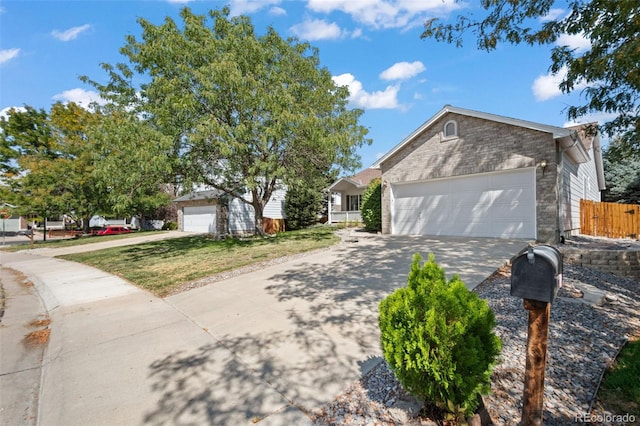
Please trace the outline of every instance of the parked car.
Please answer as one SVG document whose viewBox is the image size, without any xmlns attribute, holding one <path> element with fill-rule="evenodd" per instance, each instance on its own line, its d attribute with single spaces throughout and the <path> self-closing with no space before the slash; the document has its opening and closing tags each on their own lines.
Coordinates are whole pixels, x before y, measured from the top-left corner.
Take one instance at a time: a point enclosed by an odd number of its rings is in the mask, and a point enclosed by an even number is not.
<svg viewBox="0 0 640 426">
<path fill-rule="evenodd" d="M 131 229 L 123 226 L 107 226 L 97 232 L 97 235 L 115 235 L 129 233 L 133 232 Z"/>
</svg>

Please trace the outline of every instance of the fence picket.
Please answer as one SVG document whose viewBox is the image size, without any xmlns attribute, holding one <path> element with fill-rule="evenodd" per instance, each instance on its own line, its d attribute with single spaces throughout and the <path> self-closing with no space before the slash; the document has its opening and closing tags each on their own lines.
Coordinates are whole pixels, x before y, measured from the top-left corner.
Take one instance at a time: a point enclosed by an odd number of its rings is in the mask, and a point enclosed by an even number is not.
<svg viewBox="0 0 640 426">
<path fill-rule="evenodd" d="M 586 235 L 599 236 L 611 238 L 626 238 L 639 239 L 640 235 L 640 205 L 599 202 L 581 199 L 580 204 L 581 226 L 581 233 Z"/>
</svg>

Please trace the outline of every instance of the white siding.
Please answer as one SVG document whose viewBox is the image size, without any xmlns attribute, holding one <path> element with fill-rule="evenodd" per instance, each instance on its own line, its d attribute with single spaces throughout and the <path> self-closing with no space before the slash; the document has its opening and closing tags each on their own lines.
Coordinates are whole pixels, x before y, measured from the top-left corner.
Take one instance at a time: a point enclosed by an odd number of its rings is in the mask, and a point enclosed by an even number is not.
<svg viewBox="0 0 640 426">
<path fill-rule="evenodd" d="M 230 233 L 234 234 L 253 233 L 255 226 L 254 209 L 251 205 L 234 198 L 229 204 L 228 215 L 228 228 Z M 284 219 L 284 204 L 286 193 L 286 189 L 277 189 L 272 195 L 263 212 L 263 217 L 274 219 Z M 251 201 L 251 193 L 246 193 L 243 198 Z"/>
<path fill-rule="evenodd" d="M 567 155 L 563 152 L 562 171 L 562 185 L 563 209 L 562 213 L 564 233 L 569 234 L 575 234 L 579 233 L 580 223 L 580 200 L 585 199 L 595 201 L 601 201 L 601 197 L 598 185 L 593 149 L 589 151 L 590 160 L 586 163 L 578 164 L 573 163 Z"/>
<path fill-rule="evenodd" d="M 263 216 L 273 219 L 281 219 L 285 218 L 284 213 L 284 206 L 286 193 L 286 189 L 282 188 L 283 189 L 276 189 L 273 193 L 263 212 Z"/>
<path fill-rule="evenodd" d="M 18 217 L 19 218 L 14 218 L 4 219 L 0 220 L 0 231 L 5 232 L 16 232 L 20 230 L 20 218 Z"/>
<path fill-rule="evenodd" d="M 252 206 L 235 198 L 229 203 L 228 210 L 228 231 L 232 234 L 237 234 L 252 233 L 255 227 L 254 210 Z"/>
</svg>

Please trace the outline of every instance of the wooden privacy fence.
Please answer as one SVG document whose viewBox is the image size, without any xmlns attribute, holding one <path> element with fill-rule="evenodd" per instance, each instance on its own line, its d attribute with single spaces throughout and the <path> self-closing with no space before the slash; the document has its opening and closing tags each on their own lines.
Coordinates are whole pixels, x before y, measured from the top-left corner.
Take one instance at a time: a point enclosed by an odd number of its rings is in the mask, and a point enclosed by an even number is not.
<svg viewBox="0 0 640 426">
<path fill-rule="evenodd" d="M 638 239 L 640 234 L 640 205 L 630 204 L 623 204 L 591 201 L 587 200 L 580 200 L 581 233 L 585 235 L 599 236 L 611 238 L 629 238 Z"/>
</svg>

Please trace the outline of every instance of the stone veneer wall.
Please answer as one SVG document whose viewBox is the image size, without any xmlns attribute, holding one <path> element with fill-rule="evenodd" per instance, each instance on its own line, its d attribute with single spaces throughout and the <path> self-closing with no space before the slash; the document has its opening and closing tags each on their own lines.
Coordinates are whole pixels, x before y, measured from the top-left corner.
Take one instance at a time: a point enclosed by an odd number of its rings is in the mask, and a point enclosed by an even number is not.
<svg viewBox="0 0 640 426">
<path fill-rule="evenodd" d="M 463 115 L 450 113 L 445 115 L 381 165 L 383 175 L 382 210 L 382 233 L 387 234 L 391 233 L 390 194 L 391 190 L 390 185 L 399 182 L 409 182 L 531 167 L 536 167 L 542 160 L 546 160 L 547 166 L 544 172 L 538 166 L 536 173 L 537 239 L 542 242 L 554 243 L 558 242 L 558 207 L 556 143 L 551 134 L 543 132 Z M 456 120 L 459 137 L 444 140 L 442 133 L 444 124 L 450 120 Z"/>
<path fill-rule="evenodd" d="M 564 262 L 578 265 L 632 279 L 640 281 L 640 250 L 592 250 L 570 249 L 563 249 Z"/>
</svg>

